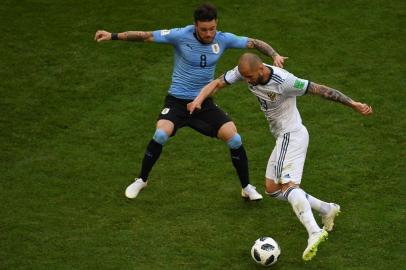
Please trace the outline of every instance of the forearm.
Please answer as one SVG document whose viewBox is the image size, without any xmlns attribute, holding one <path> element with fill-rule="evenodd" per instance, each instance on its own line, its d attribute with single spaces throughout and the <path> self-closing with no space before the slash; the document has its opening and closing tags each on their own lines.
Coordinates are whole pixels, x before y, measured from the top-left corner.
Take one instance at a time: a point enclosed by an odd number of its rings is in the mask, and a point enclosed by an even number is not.
<svg viewBox="0 0 406 270">
<path fill-rule="evenodd" d="M 265 55 L 270 56 L 273 58 L 278 55 L 279 55 L 269 44 L 263 41 L 257 39 L 253 39 L 249 38 L 247 47 L 256 49 Z"/>
<path fill-rule="evenodd" d="M 194 101 L 198 103 L 198 104 L 202 104 L 204 100 L 208 97 L 212 95 L 216 92 L 221 88 L 220 86 L 219 79 L 215 79 L 217 80 L 214 80 L 202 88 L 202 89 L 199 94 L 195 99 Z"/>
<path fill-rule="evenodd" d="M 130 41 L 151 42 L 153 41 L 153 37 L 152 32 L 138 31 L 128 31 L 126 32 L 118 33 L 117 35 L 119 40 Z"/>
<path fill-rule="evenodd" d="M 327 86 L 321 85 L 311 82 L 309 86 L 308 92 L 312 94 L 320 96 L 323 98 L 337 102 L 341 103 L 350 107 L 352 107 L 353 101 L 351 98 L 345 95 L 339 91 L 335 89 L 331 88 Z"/>
</svg>

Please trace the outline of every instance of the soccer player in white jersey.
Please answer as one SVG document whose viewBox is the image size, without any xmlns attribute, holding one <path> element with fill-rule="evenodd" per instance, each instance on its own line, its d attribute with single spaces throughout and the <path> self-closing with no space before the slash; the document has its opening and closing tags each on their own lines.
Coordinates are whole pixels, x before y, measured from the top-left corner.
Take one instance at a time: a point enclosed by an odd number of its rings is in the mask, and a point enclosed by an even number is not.
<svg viewBox="0 0 406 270">
<path fill-rule="evenodd" d="M 296 105 L 296 97 L 309 93 L 344 104 L 364 115 L 372 114 L 372 108 L 366 104 L 354 101 L 335 89 L 299 78 L 285 70 L 274 66 L 264 64 L 258 56 L 247 53 L 240 58 L 239 65 L 205 86 L 193 102 L 188 104 L 189 113 L 197 113 L 205 99 L 228 84 L 232 84 L 244 79 L 248 84 L 248 88 L 258 99 L 261 109 L 269 122 L 270 130 L 276 139 L 276 144 L 269 159 L 265 176 L 265 188 L 268 195 L 280 200 L 289 202 L 301 223 L 305 226 L 309 236 L 307 246 L 303 253 L 303 260 L 311 260 L 316 254 L 318 245 L 327 238 L 328 234 L 333 228 L 335 218 L 341 210 L 338 204 L 324 202 L 304 192 L 300 187 L 302 175 L 308 144 L 309 136 L 306 128 L 302 124 L 301 118 Z M 319 212 L 322 218 L 323 228 L 319 227 L 313 216 L 312 209 Z"/>
<path fill-rule="evenodd" d="M 242 187 L 242 197 L 252 200 L 262 200 L 262 195 L 257 192 L 254 186 L 249 185 L 248 162 L 245 150 L 235 125 L 227 114 L 218 107 L 211 99 L 207 99 L 202 105 L 202 110 L 191 117 L 187 110 L 186 105 L 196 97 L 203 86 L 213 80 L 216 65 L 224 51 L 230 48 L 254 48 L 264 54 L 273 58 L 274 65 L 282 67 L 285 57 L 281 56 L 269 45 L 261 40 L 237 36 L 231 33 L 217 31 L 217 11 L 211 4 L 203 4 L 194 11 L 194 25 L 166 30 L 159 30 L 150 32 L 138 31 L 131 31 L 120 33 L 112 33 L 102 30 L 96 31 L 95 38 L 97 42 L 112 40 L 139 41 L 171 44 L 174 48 L 174 67 L 171 84 L 162 110 L 158 118 L 155 133 L 149 143 L 145 152 L 139 177 L 126 188 L 125 195 L 129 198 L 135 198 L 142 189 L 146 187 L 149 174 L 153 166 L 161 154 L 163 146 L 170 137 L 175 135 L 176 131 L 184 126 L 188 126 L 205 135 L 218 138 L 226 142 L 230 149 L 231 159 L 236 170 Z"/>
</svg>

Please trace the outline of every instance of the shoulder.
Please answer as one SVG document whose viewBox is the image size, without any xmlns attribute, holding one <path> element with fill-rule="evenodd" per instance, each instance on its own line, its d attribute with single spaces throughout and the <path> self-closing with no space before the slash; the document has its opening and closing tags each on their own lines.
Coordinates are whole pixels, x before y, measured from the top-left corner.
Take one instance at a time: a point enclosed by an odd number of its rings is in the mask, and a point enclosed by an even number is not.
<svg viewBox="0 0 406 270">
<path fill-rule="evenodd" d="M 271 68 L 273 72 L 271 78 L 278 81 L 282 82 L 288 77 L 290 73 L 288 71 L 278 67 L 266 64 L 265 65 Z"/>
<path fill-rule="evenodd" d="M 189 33 L 193 33 L 193 26 L 191 25 L 187 25 L 189 26 L 173 28 L 168 30 L 161 30 L 161 35 L 166 35 L 179 36 L 184 35 Z"/>
<path fill-rule="evenodd" d="M 194 31 L 195 33 L 195 29 L 194 25 L 187 25 L 187 26 L 179 28 L 174 28 L 173 30 L 177 32 L 177 34 L 182 35 L 193 35 Z"/>
<path fill-rule="evenodd" d="M 236 39 L 245 38 L 240 36 L 239 36 L 235 34 L 228 32 L 217 31 L 217 37 L 221 39 Z"/>
<path fill-rule="evenodd" d="M 194 25 L 188 25 L 182 28 L 179 29 L 183 29 L 181 30 L 185 32 L 189 32 L 193 33 L 195 29 Z"/>
<path fill-rule="evenodd" d="M 229 32 L 224 32 L 218 31 L 216 38 L 219 42 L 224 44 L 229 48 L 246 48 L 248 38 L 246 37 L 239 36 Z"/>
</svg>

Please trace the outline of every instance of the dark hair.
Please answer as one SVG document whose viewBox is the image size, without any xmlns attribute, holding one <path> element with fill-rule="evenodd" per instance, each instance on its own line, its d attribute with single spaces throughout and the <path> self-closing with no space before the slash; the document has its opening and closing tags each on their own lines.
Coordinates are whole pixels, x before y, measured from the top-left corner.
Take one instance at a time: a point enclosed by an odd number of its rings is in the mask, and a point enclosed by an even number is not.
<svg viewBox="0 0 406 270">
<path fill-rule="evenodd" d="M 200 21 L 212 21 L 213 19 L 217 19 L 217 10 L 212 4 L 206 3 L 205 3 L 196 8 L 196 9 L 194 12 L 194 18 L 195 22 Z"/>
</svg>

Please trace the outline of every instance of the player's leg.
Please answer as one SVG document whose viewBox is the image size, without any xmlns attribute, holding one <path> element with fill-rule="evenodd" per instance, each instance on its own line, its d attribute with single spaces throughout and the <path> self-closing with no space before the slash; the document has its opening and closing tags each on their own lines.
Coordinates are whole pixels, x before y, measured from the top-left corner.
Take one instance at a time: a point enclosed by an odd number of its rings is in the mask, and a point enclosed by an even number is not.
<svg viewBox="0 0 406 270">
<path fill-rule="evenodd" d="M 339 214 L 340 210 L 340 205 L 333 203 L 327 203 L 316 198 L 310 194 L 306 193 L 306 197 L 309 202 L 312 209 L 319 212 L 322 219 L 323 229 L 330 231 L 333 229 L 335 217 Z M 275 181 L 276 177 L 275 173 L 276 161 L 277 157 L 275 147 L 270 157 L 268 162 L 265 180 L 265 190 L 266 194 L 275 199 L 283 201 L 287 201 L 286 197 L 282 194 L 281 185 Z"/>
<path fill-rule="evenodd" d="M 174 123 L 169 120 L 161 119 L 157 123 L 155 132 L 147 147 L 142 163 L 142 166 L 139 178 L 140 178 L 145 182 L 147 182 L 148 176 L 152 168 L 155 163 L 159 158 L 162 151 L 163 146 L 167 141 L 172 133 L 174 129 Z"/>
<path fill-rule="evenodd" d="M 269 196 L 278 200 L 284 201 L 288 201 L 287 200 L 283 195 L 280 184 L 276 183 L 274 179 L 271 179 L 266 177 L 265 180 L 265 193 Z"/>
<path fill-rule="evenodd" d="M 311 208 L 310 204 L 306 197 L 306 193 L 294 182 L 290 182 L 282 184 L 282 189 L 283 195 L 287 198 L 288 202 L 292 205 L 292 208 L 299 220 L 307 230 L 309 236 L 308 239 L 308 244 L 306 248 L 303 253 L 303 260 L 311 260 L 316 254 L 318 247 L 320 243 L 327 239 L 328 234 L 326 230 L 320 228 L 314 218 Z"/>
<path fill-rule="evenodd" d="M 277 162 L 278 154 L 278 142 L 277 140 L 277 144 L 274 148 L 268 160 L 268 162 L 265 175 L 265 193 L 269 196 L 276 199 L 283 201 L 287 201 L 287 199 L 283 196 L 281 188 L 281 184 L 276 181 L 276 174 L 275 170 Z"/>
<path fill-rule="evenodd" d="M 280 145 L 286 146 L 289 142 L 285 139 L 282 144 L 278 141 L 269 159 L 266 173 L 265 184 L 266 193 L 271 197 L 275 198 L 282 201 L 288 201 L 292 206 L 295 213 L 310 235 L 313 233 L 321 231 L 314 218 L 309 201 L 307 200 L 306 195 L 299 187 L 301 174 L 297 175 L 293 170 L 282 170 L 281 175 L 289 175 L 290 178 L 294 177 L 300 180 L 294 180 L 290 181 L 286 179 L 282 179 L 276 175 L 276 170 L 278 170 L 278 166 L 276 166 L 275 160 L 282 162 L 283 157 L 277 154 L 278 152 L 283 154 L 288 148 L 280 149 Z M 289 193 L 285 191 L 291 187 L 288 192 L 292 192 L 293 188 L 297 188 L 298 190 L 293 192 L 289 201 L 288 197 Z M 287 163 L 285 167 L 293 169 L 293 165 L 286 162 Z M 273 180 L 278 178 L 278 181 Z"/>
<path fill-rule="evenodd" d="M 230 150 L 231 158 L 233 164 L 236 170 L 239 177 L 242 188 L 247 187 L 249 183 L 249 179 L 248 160 L 242 141 L 241 136 L 237 133 L 237 129 L 234 123 L 231 120 L 230 122 L 224 123 L 221 127 L 218 132 L 217 137 L 227 143 Z"/>
<path fill-rule="evenodd" d="M 334 203 L 327 203 L 320 200 L 312 196 L 307 193 L 305 193 L 307 199 L 312 209 L 318 211 L 322 217 L 323 229 L 328 230 L 326 231 L 331 231 L 334 225 L 334 221 L 335 217 L 339 214 L 340 210 L 340 206 Z M 281 185 L 276 183 L 275 180 L 269 178 L 265 178 L 265 193 L 269 196 L 278 200 L 283 201 L 287 201 L 287 198 L 283 194 L 282 190 Z"/>
<path fill-rule="evenodd" d="M 172 133 L 174 129 L 174 124 L 168 120 L 162 119 L 157 122 L 155 132 L 152 138 L 148 144 L 142 162 L 141 171 L 139 177 L 135 179 L 135 181 L 127 187 L 125 193 L 126 197 L 133 199 L 137 196 L 140 191 L 147 186 L 147 182 L 149 174 L 157 160 L 158 160 L 161 154 L 163 146 L 166 142 Z"/>
<path fill-rule="evenodd" d="M 295 151 L 291 151 L 287 154 L 293 156 L 293 169 L 291 174 L 295 176 L 297 179 L 301 179 L 306 156 L 309 138 L 309 135 L 306 128 L 303 126 L 301 130 L 292 133 L 293 138 L 291 144 Z M 340 210 L 340 206 L 334 203 L 328 203 L 321 200 L 305 192 L 306 197 L 310 204 L 311 208 L 319 213 L 322 218 L 323 228 L 328 231 L 331 231 L 333 227 L 335 217 L 339 214 Z M 285 172 L 280 175 L 284 176 L 290 172 Z M 296 183 L 300 184 L 300 181 Z"/>
<path fill-rule="evenodd" d="M 309 201 L 306 198 L 306 194 L 294 181 L 282 184 L 282 191 L 283 195 L 288 201 L 291 204 L 294 211 L 298 218 L 304 226 L 308 232 L 309 236 L 321 230 L 314 218 Z"/>
<path fill-rule="evenodd" d="M 334 224 L 335 217 L 339 215 L 340 211 L 340 205 L 339 205 L 335 203 L 328 203 L 321 200 L 307 193 L 306 192 L 306 197 L 310 204 L 313 210 L 316 210 L 320 215 L 324 226 L 322 227 L 327 231 L 332 231 Z"/>
<path fill-rule="evenodd" d="M 242 190 L 241 194 L 243 198 L 246 198 L 250 200 L 262 200 L 262 195 L 257 192 L 255 187 L 249 183 L 249 176 L 248 159 L 242 141 L 241 137 L 238 133 L 234 122 L 230 121 L 222 125 L 218 132 L 217 137 L 227 143 L 230 150 L 231 159 L 233 165 L 236 170 L 241 184 Z"/>
<path fill-rule="evenodd" d="M 319 227 L 313 215 L 312 209 L 309 201 L 306 197 L 306 194 L 300 187 L 301 180 L 308 146 L 308 133 L 304 125 L 301 129 L 296 131 L 287 133 L 277 139 L 277 144 L 276 144 L 278 156 L 275 168 L 276 180 L 282 185 L 281 190 L 284 196 L 291 205 L 293 210 L 300 221 L 306 229 L 308 233 L 308 244 L 303 254 L 303 260 L 311 260 L 316 254 L 318 245 L 327 238 L 328 233 Z"/>
<path fill-rule="evenodd" d="M 257 192 L 254 186 L 249 184 L 248 161 L 246 153 L 242 143 L 241 137 L 237 132 L 237 128 L 228 115 L 215 104 L 211 98 L 209 98 L 204 101 L 200 110 L 193 113 L 188 125 L 205 135 L 218 138 L 226 142 L 230 150 L 231 158 L 233 165 L 237 172 L 241 185 L 243 189 L 242 196 L 251 200 L 258 200 L 262 199 L 262 195 Z"/>
<path fill-rule="evenodd" d="M 152 138 L 148 144 L 143 158 L 142 163 L 141 170 L 138 178 L 136 178 L 134 182 L 127 187 L 125 194 L 128 198 L 135 198 L 141 190 L 147 186 L 147 182 L 149 174 L 157 160 L 158 160 L 161 154 L 163 146 L 169 138 L 171 136 L 175 133 L 177 128 L 181 127 L 183 123 L 181 118 L 178 117 L 179 113 L 179 101 L 175 98 L 168 95 L 165 100 L 164 107 L 160 114 L 156 125 L 156 129 Z"/>
<path fill-rule="evenodd" d="M 274 170 L 277 183 L 281 184 L 281 192 L 291 205 L 295 213 L 300 221 L 305 227 L 308 232 L 309 236 L 321 230 L 314 218 L 310 204 L 306 197 L 306 193 L 299 187 L 301 181 L 308 144 L 308 134 L 306 128 L 304 127 L 300 130 L 286 133 L 277 138 L 276 147 L 276 166 L 269 168 L 270 171 Z M 267 175 L 267 177 L 271 177 L 271 175 Z"/>
</svg>

